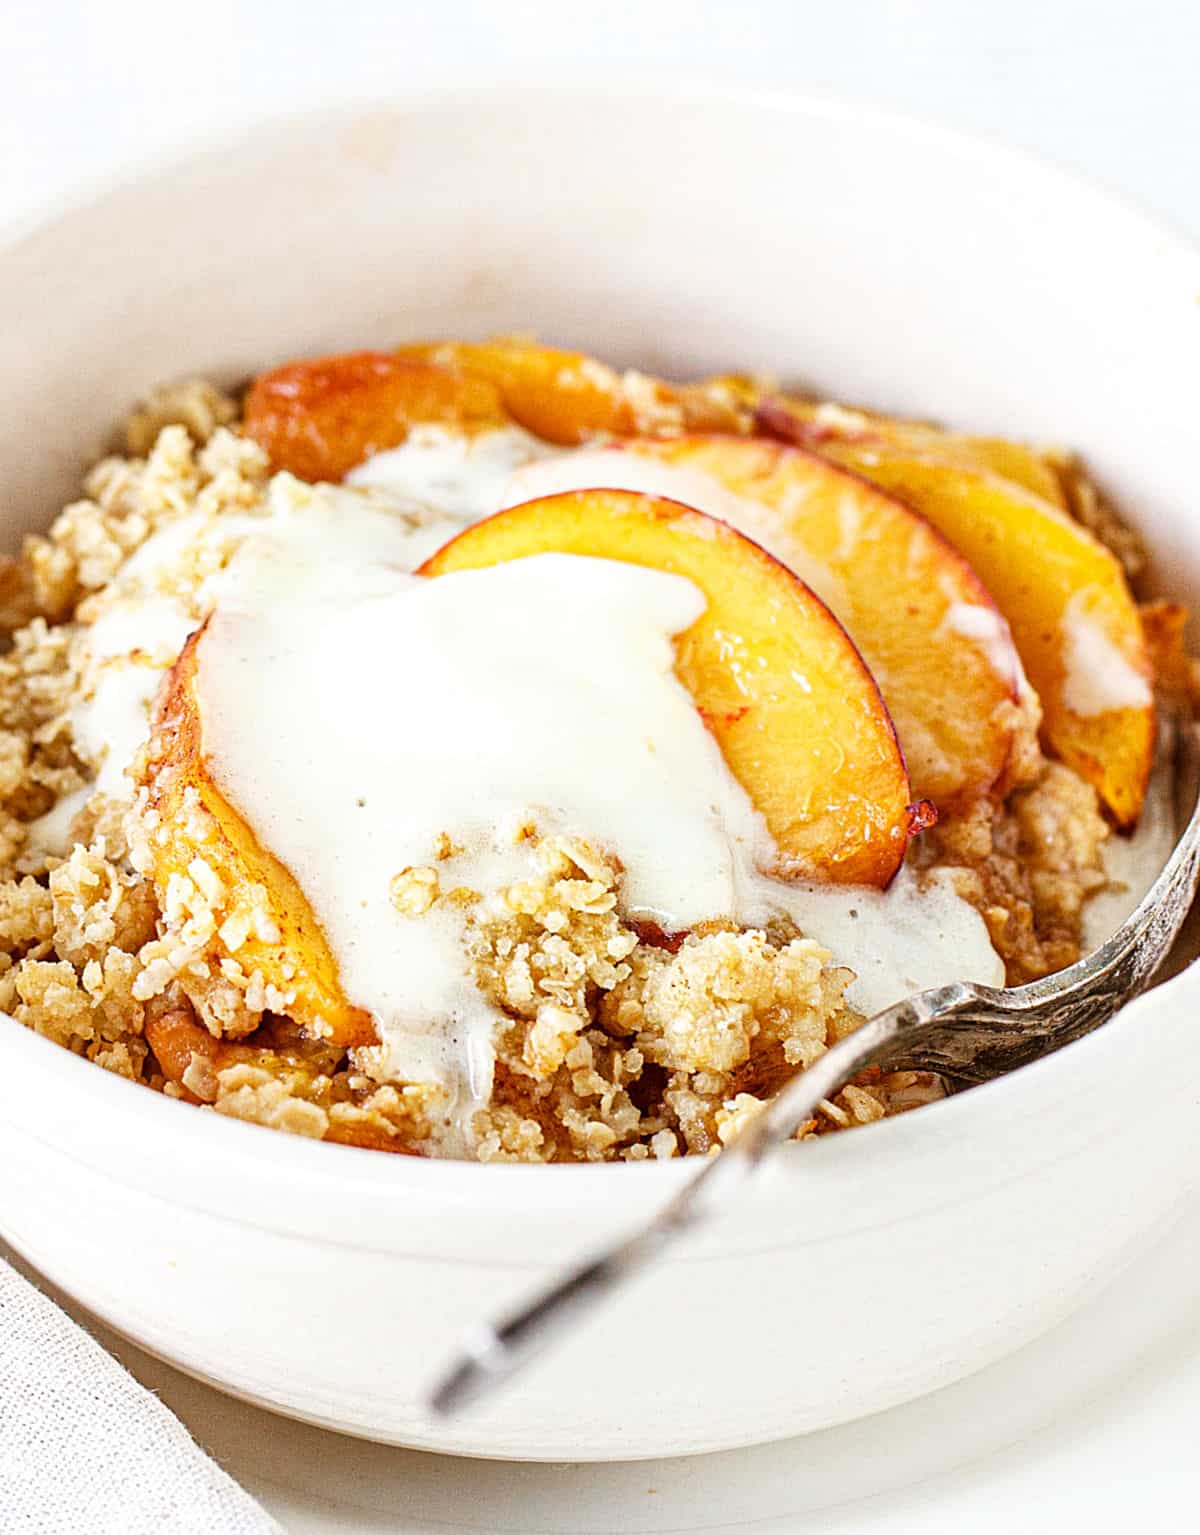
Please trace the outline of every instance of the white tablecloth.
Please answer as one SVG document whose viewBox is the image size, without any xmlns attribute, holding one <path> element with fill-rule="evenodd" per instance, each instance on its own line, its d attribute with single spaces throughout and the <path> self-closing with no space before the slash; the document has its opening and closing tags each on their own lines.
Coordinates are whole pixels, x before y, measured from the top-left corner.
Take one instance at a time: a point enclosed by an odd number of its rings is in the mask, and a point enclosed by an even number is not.
<svg viewBox="0 0 1200 1535">
<path fill-rule="evenodd" d="M 179 1420 L 50 1300 L 0 1260 L 0 1530 L 5 1535 L 279 1535 L 280 1527 L 195 1444 Z"/>
</svg>

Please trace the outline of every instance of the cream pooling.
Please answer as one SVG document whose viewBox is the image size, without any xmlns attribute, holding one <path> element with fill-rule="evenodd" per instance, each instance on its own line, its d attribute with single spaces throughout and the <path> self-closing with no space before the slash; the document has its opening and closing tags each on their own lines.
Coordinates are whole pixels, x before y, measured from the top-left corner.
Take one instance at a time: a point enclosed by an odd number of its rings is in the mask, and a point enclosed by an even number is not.
<svg viewBox="0 0 1200 1535">
<path fill-rule="evenodd" d="M 526 464 L 562 456 L 564 452 L 518 427 L 489 430 L 469 437 L 433 424 L 415 426 L 401 447 L 376 454 L 350 472 L 346 482 L 355 487 L 379 489 L 437 510 L 439 515 L 467 524 L 500 509 L 511 475 Z"/>
<path fill-rule="evenodd" d="M 404 573 L 464 525 L 526 495 L 559 488 L 554 482 L 535 484 L 537 475 L 564 472 L 579 484 L 594 483 L 597 464 L 609 483 L 614 460 L 628 467 L 632 455 L 593 449 L 567 454 L 515 428 L 464 439 L 433 426 L 417 430 L 403 447 L 373 459 L 352 474 L 353 487 L 305 486 L 285 474 L 274 477 L 265 514 L 213 519 L 182 518 L 151 538 L 120 573 L 118 603 L 100 616 L 85 637 L 95 665 L 96 692 L 77 712 L 74 735 L 85 756 L 101 763 L 97 786 L 122 793 L 126 765 L 145 738 L 153 694 L 184 638 L 215 600 L 224 606 L 224 560 L 253 533 L 260 554 L 273 545 L 277 561 L 292 565 L 291 584 L 315 599 L 319 580 L 328 607 L 398 590 Z M 766 833 L 704 731 L 701 737 L 733 798 L 720 813 L 745 828 L 740 841 L 726 837 L 722 879 L 712 886 L 721 914 L 754 926 L 783 911 L 858 973 L 848 998 L 867 1013 L 917 988 L 964 976 L 996 982 L 1001 972 L 976 913 L 948 890 L 928 887 L 905 870 L 886 893 L 786 886 L 762 876 L 755 867 Z M 185 544 L 213 543 L 213 574 L 192 603 L 177 603 L 154 592 L 156 567 L 169 570 Z M 441 940 L 449 1012 L 460 1020 L 476 1018 L 483 1039 L 493 1020 L 462 973 L 460 934 L 447 928 Z M 504 827 L 474 850 L 480 885 L 494 887 L 521 876 L 521 855 L 505 845 Z M 684 485 L 675 467 L 670 484 L 639 485 L 739 519 L 715 500 L 737 501 L 715 481 Z M 420 1048 L 448 1065 L 447 1040 L 427 1036 L 399 1030 L 405 1048 Z M 71 801 L 65 800 L 43 820 L 64 836 Z M 581 824 L 580 829 L 620 849 L 620 833 Z M 473 1076 L 481 1084 L 487 1075 L 487 1047 L 475 1052 Z M 646 899 L 644 909 L 670 917 L 667 901 Z M 978 614 L 969 609 L 950 620 L 974 626 Z M 436 920 L 409 924 L 429 939 Z M 336 512 L 337 538 L 329 538 L 327 513 Z M 636 893 L 636 869 L 627 883 L 627 906 Z M 535 607 L 546 600 L 532 589 L 527 601 Z M 367 994 L 353 999 L 380 1012 Z M 699 760 L 689 757 L 688 772 L 699 773 Z"/>
<path fill-rule="evenodd" d="M 458 524 L 441 519 L 413 499 L 371 489 L 348 491 L 333 485 L 310 486 L 283 472 L 271 480 L 266 503 L 262 510 L 216 517 L 196 511 L 166 522 L 131 554 L 102 596 L 90 600 L 99 610 L 91 622 L 78 629 L 74 656 L 82 674 L 83 696 L 70 715 L 74 750 L 93 771 L 92 781 L 60 799 L 49 812 L 30 823 L 27 844 L 31 851 L 62 857 L 69 851 L 71 822 L 95 792 L 121 799 L 133 794 L 128 772 L 149 735 L 153 706 L 167 671 L 220 595 L 226 564 L 248 536 L 273 528 L 289 538 L 301 530 L 305 508 L 349 509 L 361 528 L 370 530 L 375 560 L 407 571 L 452 536 Z"/>
<path fill-rule="evenodd" d="M 1115 710 L 1145 708 L 1153 702 L 1152 689 L 1147 679 L 1126 657 L 1099 620 L 1088 611 L 1088 594 L 1086 590 L 1076 594 L 1069 603 L 1062 622 L 1065 668 L 1062 697 L 1067 707 L 1080 716 L 1091 717 Z"/>
<path fill-rule="evenodd" d="M 977 913 L 945 887 L 923 889 L 906 873 L 885 893 L 783 884 L 759 872 L 773 855 L 766 829 L 674 674 L 671 639 L 702 611 L 703 596 L 683 578 L 614 562 L 551 554 L 425 582 L 386 565 L 347 505 L 328 517 L 313 505 L 302 520 L 249 541 L 235 560 L 198 654 L 198 690 L 211 769 L 224 792 L 299 881 L 331 945 L 347 997 L 375 1014 L 394 1075 L 455 1077 L 465 1060 L 474 1094 L 486 1094 L 494 1016 L 468 978 L 460 917 L 440 906 L 421 919 L 403 918 L 391 905 L 389 887 L 397 872 L 431 862 L 440 832 L 466 848 L 454 863 L 454 881 L 486 891 L 522 878 L 528 855 L 511 833 L 531 813 L 544 830 L 580 834 L 616 850 L 624 863 L 623 910 L 674 930 L 720 915 L 754 927 L 785 911 L 859 974 L 849 1000 L 868 1012 L 922 986 L 957 978 L 1000 981 L 1000 965 Z"/>
<path fill-rule="evenodd" d="M 72 742 L 79 757 L 93 769 L 94 778 L 82 788 L 61 798 L 51 810 L 30 824 L 27 845 L 33 851 L 63 857 L 69 849 L 71 823 L 94 792 L 125 799 L 133 792 L 126 773 L 150 732 L 152 706 L 164 677 L 199 621 L 195 609 L 206 600 L 202 582 L 192 601 L 160 579 L 183 561 L 208 560 L 219 566 L 219 550 L 228 553 L 259 520 L 245 515 L 216 520 L 204 515 L 187 514 L 154 531 L 128 559 L 101 598 L 91 601 L 101 608 L 90 624 L 80 629 L 75 646 L 75 661 L 82 675 L 83 696 L 71 712 Z"/>
<path fill-rule="evenodd" d="M 628 909 L 673 929 L 738 906 L 738 871 L 751 862 L 765 832 L 674 674 L 671 635 L 694 621 L 703 604 L 695 588 L 680 578 L 625 565 L 553 555 L 427 581 L 380 567 L 352 519 L 330 518 L 323 528 L 314 513 L 300 537 L 256 539 L 239 558 L 199 649 L 197 687 L 211 769 L 221 789 L 298 879 L 330 944 L 347 997 L 374 1013 L 397 1076 L 452 1076 L 455 1054 L 465 1051 L 479 1087 L 485 1053 L 478 1038 L 495 1020 L 469 982 L 460 926 L 451 912 L 413 922 L 393 909 L 388 888 L 401 870 L 430 863 L 441 832 L 466 849 L 455 865 L 455 879 L 479 889 L 509 883 L 528 870 L 514 832 L 531 813 L 545 829 L 597 835 L 622 852 L 628 871 L 625 893 Z"/>
<path fill-rule="evenodd" d="M 821 561 L 807 557 L 795 538 L 779 536 L 770 516 L 757 504 L 733 492 L 713 476 L 690 465 L 671 463 L 616 448 L 591 449 L 527 463 L 515 471 L 503 493 L 502 506 L 512 506 L 535 497 L 600 486 L 662 496 L 681 502 L 730 524 L 757 542 L 796 572 L 836 613 L 844 604 L 844 590 L 838 575 Z M 993 669 L 1012 686 L 1026 686 L 1007 625 L 994 607 L 953 601 L 948 608 L 945 621 L 951 630 L 977 643 Z M 861 533 L 858 498 L 844 494 L 839 508 L 841 559 L 850 559 Z"/>
<path fill-rule="evenodd" d="M 294 582 L 323 583 L 327 599 L 363 592 L 365 583 L 382 581 L 382 590 L 462 526 L 525 494 L 558 488 L 553 482 L 537 485 L 518 472 L 532 462 L 527 476 L 564 472 L 577 483 L 593 483 L 597 466 L 608 480 L 615 460 L 628 469 L 631 455 L 592 449 L 566 455 L 516 428 L 465 438 L 431 426 L 417 430 L 403 447 L 369 461 L 351 476 L 356 488 L 307 487 L 282 474 L 273 480 L 267 515 L 222 519 L 216 538 L 225 554 L 254 532 L 264 533 L 293 567 Z M 950 892 L 921 888 L 906 870 L 886 894 L 786 886 L 761 878 L 750 855 L 737 858 L 723 895 L 722 912 L 751 925 L 784 910 L 858 972 L 849 1000 L 868 1012 L 915 988 L 969 973 L 982 980 L 999 980 L 998 964 L 974 912 Z M 127 762 L 146 736 L 150 704 L 165 665 L 198 619 L 135 590 L 129 609 L 98 619 L 89 638 L 103 684 L 79 713 L 75 736 L 82 745 L 92 740 L 104 757 L 99 786 L 119 789 Z M 169 566 L 178 545 L 198 536 L 187 518 L 158 534 L 125 566 L 121 586 L 144 587 L 155 565 Z M 706 504 L 709 512 L 730 514 L 731 495 L 707 476 L 691 475 L 705 484 L 683 484 L 680 469 L 666 466 L 672 482 L 638 486 Z M 500 861 L 483 884 L 497 884 L 520 873 L 507 852 L 487 855 Z M 339 532 L 336 549 L 320 530 L 322 510 L 337 511 Z M 224 578 L 218 571 L 202 594 L 205 609 L 219 596 Z M 722 777 L 744 799 L 717 756 Z"/>
<path fill-rule="evenodd" d="M 763 510 L 736 494 L 711 475 L 690 465 L 670 463 L 617 448 L 589 448 L 527 463 L 515 471 L 497 503 L 498 507 L 514 506 L 528 500 L 568 491 L 602 487 L 664 497 L 681 503 L 731 525 L 780 558 L 785 558 L 772 544 Z M 822 564 L 804 558 L 804 552 L 789 539 L 785 561 L 824 601 L 836 608 L 841 598 L 841 585 L 834 573 Z M 842 529 L 847 540 L 855 535 L 847 516 Z"/>
</svg>

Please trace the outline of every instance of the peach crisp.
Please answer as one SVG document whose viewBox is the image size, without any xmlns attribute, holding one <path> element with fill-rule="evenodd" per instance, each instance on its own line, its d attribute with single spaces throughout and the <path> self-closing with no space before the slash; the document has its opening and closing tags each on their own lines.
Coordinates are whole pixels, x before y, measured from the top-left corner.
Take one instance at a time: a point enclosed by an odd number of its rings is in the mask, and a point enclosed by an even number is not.
<svg viewBox="0 0 1200 1535">
<path fill-rule="evenodd" d="M 104 1068 L 205 1111 L 373 1151 L 539 1162 L 663 1158 L 716 1149 L 784 1082 L 882 1005 L 949 979 L 1018 984 L 1072 963 L 1130 910 L 1170 850 L 1155 762 L 1156 699 L 1194 713 L 1200 673 L 1182 646 L 1183 613 L 1140 592 L 1140 547 L 1075 460 L 1062 453 L 800 398 L 744 376 L 674 384 L 511 337 L 480 343 L 439 341 L 286 364 L 231 396 L 199 381 L 158 391 L 128 419 L 124 452 L 94 465 L 77 500 L 3 568 L 7 649 L 0 659 L 0 1010 Z M 929 1074 L 871 1072 L 824 1104 L 802 1136 L 864 1123 L 935 1100 L 944 1085 Z"/>
</svg>

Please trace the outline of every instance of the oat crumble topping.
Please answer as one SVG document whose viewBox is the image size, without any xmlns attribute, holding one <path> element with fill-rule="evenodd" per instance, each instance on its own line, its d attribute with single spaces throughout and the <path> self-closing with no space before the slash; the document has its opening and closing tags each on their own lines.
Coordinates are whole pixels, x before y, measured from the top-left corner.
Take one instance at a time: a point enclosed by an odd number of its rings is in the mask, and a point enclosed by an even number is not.
<svg viewBox="0 0 1200 1535">
<path fill-rule="evenodd" d="M 229 518 L 263 513 L 269 475 L 265 454 L 238 432 L 239 404 L 202 381 L 155 392 L 127 421 L 125 454 L 104 459 L 86 475 L 83 495 L 0 569 L 0 612 L 12 642 L 0 659 L 0 1011 L 108 1070 L 211 1111 L 304 1136 L 406 1153 L 437 1151 L 446 1091 L 434 1083 L 387 1080 L 384 1054 L 370 1045 L 342 1048 L 288 1020 L 295 994 L 266 983 L 254 963 L 255 945 L 279 940 L 261 886 L 228 889 L 204 857 L 215 828 L 197 798 L 189 802 L 190 863 L 159 898 L 149 877 L 151 846 L 165 834 L 148 793 L 86 793 L 100 762 L 83 760 L 72 729 L 72 711 L 97 680 L 86 637 L 120 589 L 131 559 L 154 532 L 192 518 L 218 534 L 147 578 L 200 612 L 199 590 L 237 541 L 219 537 Z M 455 873 L 455 827 L 444 828 L 425 865 L 398 869 L 389 895 L 402 919 L 423 922 L 449 902 L 465 913 L 469 957 L 479 989 L 501 1015 L 493 1096 L 469 1124 L 479 1161 L 638 1160 L 707 1152 L 727 1141 L 795 1068 L 807 1065 L 860 1021 L 842 995 L 852 977 L 824 948 L 792 928 L 743 931 L 713 923 L 670 945 L 621 916 L 622 871 L 616 859 L 580 839 L 542 833 L 525 827 L 537 873 L 504 889 L 474 890 Z M 1101 850 L 1109 832 L 1092 788 L 1068 767 L 1045 759 L 1031 737 L 1011 767 L 1005 793 L 948 816 L 917 842 L 915 858 L 930 877 L 946 879 L 980 911 L 1012 984 L 1043 975 L 1079 957 L 1083 903 L 1105 883 Z M 871 1072 L 824 1104 L 805 1136 L 867 1123 L 933 1100 L 943 1089 L 929 1074 Z M 1074 459 L 1056 458 L 1074 515 L 1116 550 L 1131 574 L 1142 569 L 1141 547 L 1104 504 Z M 1179 611 L 1160 603 L 1145 610 L 1163 688 L 1194 705 L 1200 682 L 1182 647 Z M 72 806 L 73 851 L 63 860 L 39 852 L 33 825 L 57 805 Z M 630 374 L 622 381 L 634 412 L 664 414 L 654 381 Z"/>
</svg>

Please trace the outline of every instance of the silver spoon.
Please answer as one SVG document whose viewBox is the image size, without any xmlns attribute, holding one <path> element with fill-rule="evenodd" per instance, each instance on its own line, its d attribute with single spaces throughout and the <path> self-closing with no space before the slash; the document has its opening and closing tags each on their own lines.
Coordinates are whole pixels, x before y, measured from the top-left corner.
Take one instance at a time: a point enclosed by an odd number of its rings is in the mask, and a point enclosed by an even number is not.
<svg viewBox="0 0 1200 1535">
<path fill-rule="evenodd" d="M 998 989 L 960 982 L 921 992 L 876 1014 L 791 1080 L 646 1225 L 610 1249 L 575 1268 L 503 1319 L 475 1326 L 463 1340 L 461 1352 L 428 1399 L 434 1413 L 449 1415 L 492 1391 L 684 1233 L 725 1209 L 732 1193 L 829 1098 L 866 1067 L 936 1071 L 962 1086 L 984 1082 L 1045 1056 L 1105 1023 L 1146 985 L 1167 954 L 1191 907 L 1200 873 L 1200 737 L 1191 725 L 1175 731 L 1177 819 L 1184 827 L 1172 855 L 1134 912 L 1100 948 L 1062 971 L 1021 987 Z"/>
</svg>

